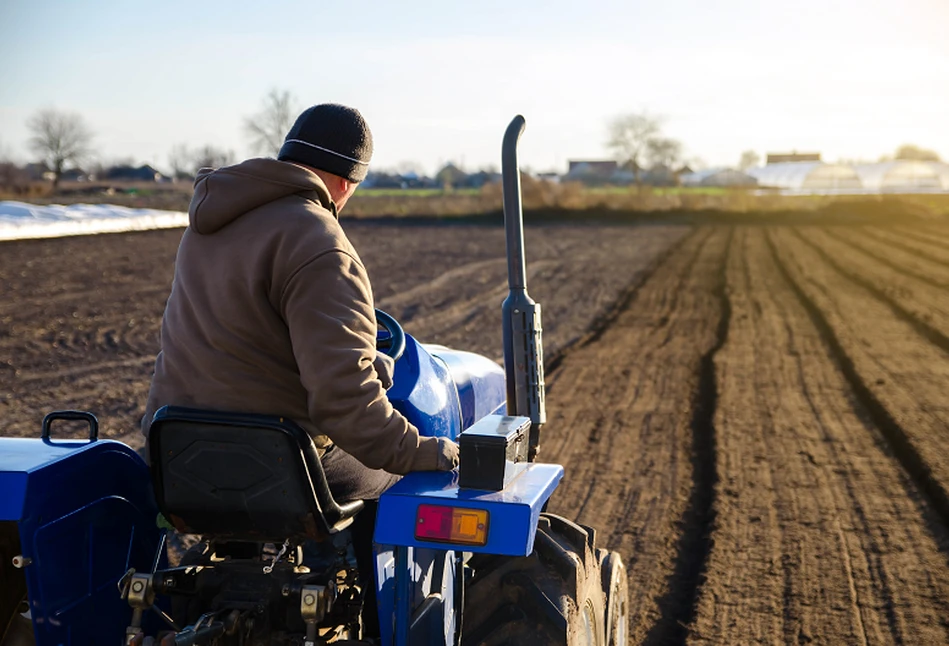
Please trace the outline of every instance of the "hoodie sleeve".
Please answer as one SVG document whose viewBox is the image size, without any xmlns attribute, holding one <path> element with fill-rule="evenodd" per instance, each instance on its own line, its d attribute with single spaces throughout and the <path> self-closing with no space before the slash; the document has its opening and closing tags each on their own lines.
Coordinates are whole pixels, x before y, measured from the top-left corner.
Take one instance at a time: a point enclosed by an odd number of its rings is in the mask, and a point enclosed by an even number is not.
<svg viewBox="0 0 949 646">
<path fill-rule="evenodd" d="M 376 326 L 373 301 L 368 276 L 359 261 L 343 251 L 333 250 L 312 259 L 291 276 L 282 293 L 280 307 L 289 328 L 293 350 L 308 397 L 309 415 L 314 424 L 338 446 L 370 468 L 380 468 L 396 474 L 419 470 L 433 470 L 437 467 L 438 438 L 421 437 L 416 428 L 390 405 L 374 365 Z"/>
</svg>

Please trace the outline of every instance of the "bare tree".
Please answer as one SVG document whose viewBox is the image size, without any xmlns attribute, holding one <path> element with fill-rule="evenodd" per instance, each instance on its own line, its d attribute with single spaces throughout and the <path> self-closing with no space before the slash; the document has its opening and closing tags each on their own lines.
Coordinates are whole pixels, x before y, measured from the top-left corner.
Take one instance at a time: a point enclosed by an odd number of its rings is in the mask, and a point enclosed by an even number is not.
<svg viewBox="0 0 949 646">
<path fill-rule="evenodd" d="M 251 141 L 251 147 L 254 152 L 276 156 L 288 131 L 293 124 L 298 112 L 295 100 L 289 91 L 272 89 L 264 99 L 261 111 L 244 119 L 244 128 Z"/>
<path fill-rule="evenodd" d="M 653 167 L 661 167 L 670 168 L 680 160 L 682 155 L 682 144 L 678 141 L 674 139 L 661 137 L 655 137 L 647 141 L 646 146 L 646 157 L 649 163 Z"/>
<path fill-rule="evenodd" d="M 937 162 L 941 160 L 936 152 L 929 150 L 910 144 L 906 144 L 899 147 L 893 157 L 898 160 L 933 161 Z"/>
<path fill-rule="evenodd" d="M 13 160 L 13 156 L 8 147 L 0 139 L 0 192 L 10 192 L 18 195 L 25 194 L 29 192 L 30 181 L 28 175 L 23 169 L 19 168 Z"/>
<path fill-rule="evenodd" d="M 760 163 L 761 158 L 754 150 L 746 150 L 741 155 L 738 168 L 743 171 L 756 166 Z"/>
<path fill-rule="evenodd" d="M 80 114 L 64 112 L 53 109 L 44 109 L 33 115 L 27 122 L 27 127 L 32 134 L 28 142 L 30 149 L 42 156 L 54 175 L 53 190 L 57 188 L 60 177 L 66 163 L 78 164 L 91 153 L 92 134 Z"/>
<path fill-rule="evenodd" d="M 631 167 L 633 171 L 637 185 L 641 184 L 640 172 L 642 165 L 642 158 L 645 152 L 649 141 L 660 135 L 661 118 L 643 112 L 618 116 L 611 121 L 608 126 L 608 137 L 607 146 L 614 150 L 618 161 Z"/>
<path fill-rule="evenodd" d="M 218 168 L 232 163 L 234 159 L 234 155 L 233 151 L 218 148 L 212 145 L 206 145 L 199 148 L 192 153 L 191 162 L 191 167 L 195 172 L 202 168 Z"/>
<path fill-rule="evenodd" d="M 193 154 L 185 143 L 180 143 L 174 145 L 169 152 L 168 157 L 168 162 L 172 172 L 172 177 L 174 181 L 193 175 Z"/>
</svg>

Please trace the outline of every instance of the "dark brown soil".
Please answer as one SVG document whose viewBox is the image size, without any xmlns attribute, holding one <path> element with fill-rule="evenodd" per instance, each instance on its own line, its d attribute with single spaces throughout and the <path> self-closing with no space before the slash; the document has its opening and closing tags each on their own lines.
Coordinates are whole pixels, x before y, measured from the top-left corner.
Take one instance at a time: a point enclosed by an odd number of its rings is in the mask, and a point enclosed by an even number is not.
<svg viewBox="0 0 949 646">
<path fill-rule="evenodd" d="M 949 644 L 949 231 L 948 225 L 807 226 L 668 227 L 592 224 L 552 224 L 529 227 L 526 242 L 531 295 L 542 303 L 548 363 L 548 424 L 542 435 L 541 460 L 563 463 L 567 475 L 551 502 L 551 510 L 597 528 L 599 543 L 621 551 L 629 571 L 632 644 Z M 139 445 L 137 427 L 158 342 L 159 327 L 180 230 L 0 244 L 0 407 L 5 435 L 37 435 L 43 414 L 55 408 L 80 408 L 99 414 L 105 435 Z M 352 222 L 345 225 L 370 270 L 378 305 L 394 314 L 416 338 L 500 357 L 500 304 L 506 292 L 503 232 L 498 226 Z"/>
<path fill-rule="evenodd" d="M 0 243 L 0 280 L 5 294 L 0 306 L 0 414 L 6 435 L 37 435 L 41 418 L 52 409 L 91 410 L 99 417 L 104 435 L 139 445 L 138 426 L 159 341 L 160 320 L 174 272 L 174 261 L 181 230 Z M 373 224 L 353 221 L 344 224 L 368 268 L 378 307 L 389 311 L 419 340 L 472 350 L 494 358 L 501 357 L 500 305 L 507 292 L 504 229 L 480 225 Z M 658 255 L 689 231 L 681 227 L 530 226 L 526 233 L 530 293 L 544 304 L 545 343 L 549 357 L 584 334 L 593 321 L 607 312 L 631 282 Z"/>
</svg>

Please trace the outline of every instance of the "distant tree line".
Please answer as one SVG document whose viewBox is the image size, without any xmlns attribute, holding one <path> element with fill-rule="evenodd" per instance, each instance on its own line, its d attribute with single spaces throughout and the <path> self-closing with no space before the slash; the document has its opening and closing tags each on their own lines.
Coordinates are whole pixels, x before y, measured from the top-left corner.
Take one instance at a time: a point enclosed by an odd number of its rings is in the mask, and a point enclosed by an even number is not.
<svg viewBox="0 0 949 646">
<path fill-rule="evenodd" d="M 665 118 L 643 111 L 619 115 L 607 123 L 607 147 L 612 151 L 618 167 L 637 184 L 689 170 L 689 164 L 695 165 L 699 160 L 685 160 L 683 143 L 664 134 L 662 128 Z M 67 169 L 85 165 L 105 171 L 101 162 L 95 163 L 94 134 L 82 116 L 77 113 L 46 108 L 38 111 L 29 118 L 26 125 L 29 132 L 28 147 L 50 177 L 55 191 Z M 274 88 L 262 99 L 259 110 L 243 119 L 242 127 L 250 148 L 254 153 L 276 156 L 286 134 L 301 108 L 294 96 L 288 91 Z M 496 169 L 490 168 L 468 174 L 450 162 L 440 169 L 432 179 L 410 170 L 396 169 L 374 173 L 373 184 L 379 187 L 404 187 L 475 188 L 498 180 Z M 235 152 L 211 144 L 195 145 L 176 143 L 170 149 L 167 160 L 172 179 L 190 179 L 201 167 L 218 167 L 234 163 Z M 899 147 L 893 156 L 884 156 L 881 160 L 941 161 L 935 152 L 915 145 L 907 144 Z M 0 146 L 0 187 L 22 179 L 22 171 L 9 160 L 9 154 Z M 737 167 L 743 170 L 759 165 L 762 159 L 755 151 L 743 151 Z M 130 167 L 135 165 L 128 161 L 122 164 Z"/>
</svg>

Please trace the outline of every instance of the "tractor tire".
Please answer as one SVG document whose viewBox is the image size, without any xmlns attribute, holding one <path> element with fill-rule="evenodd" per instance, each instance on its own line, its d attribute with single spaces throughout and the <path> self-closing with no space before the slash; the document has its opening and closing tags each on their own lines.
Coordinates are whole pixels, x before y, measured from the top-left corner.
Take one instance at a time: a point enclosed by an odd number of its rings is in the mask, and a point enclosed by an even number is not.
<svg viewBox="0 0 949 646">
<path fill-rule="evenodd" d="M 628 583 L 626 570 L 618 553 L 604 550 L 598 550 L 603 590 L 606 596 L 605 601 L 605 624 L 607 631 L 607 646 L 625 646 L 628 642 L 629 618 Z"/>
<path fill-rule="evenodd" d="M 554 644 L 568 646 L 604 646 L 609 636 L 607 596 L 604 592 L 599 558 L 603 550 L 596 550 L 594 529 L 583 527 L 556 515 L 544 513 L 540 516 L 533 551 L 528 557 L 511 557 L 476 555 L 468 562 L 473 574 L 464 591 L 462 646 L 500 646 L 504 644 Z M 622 566 L 618 555 L 608 563 Z"/>
</svg>

